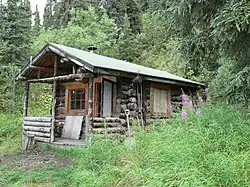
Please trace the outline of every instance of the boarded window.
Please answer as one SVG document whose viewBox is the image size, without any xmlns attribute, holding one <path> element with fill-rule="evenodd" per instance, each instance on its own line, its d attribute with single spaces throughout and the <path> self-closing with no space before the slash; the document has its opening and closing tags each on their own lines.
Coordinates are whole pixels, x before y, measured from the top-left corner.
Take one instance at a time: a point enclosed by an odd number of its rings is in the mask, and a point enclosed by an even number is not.
<svg viewBox="0 0 250 187">
<path fill-rule="evenodd" d="M 163 116 L 167 115 L 169 112 L 169 107 L 170 109 L 169 102 L 169 90 L 165 89 L 158 88 L 152 87 L 151 90 L 151 113 L 152 115 Z"/>
</svg>

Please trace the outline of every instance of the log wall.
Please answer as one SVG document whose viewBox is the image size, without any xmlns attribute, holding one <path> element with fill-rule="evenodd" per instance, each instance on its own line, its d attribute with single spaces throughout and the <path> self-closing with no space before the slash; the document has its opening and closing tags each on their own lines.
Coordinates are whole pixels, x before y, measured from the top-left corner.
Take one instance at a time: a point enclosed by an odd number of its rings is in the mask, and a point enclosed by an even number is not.
<svg viewBox="0 0 250 187">
<path fill-rule="evenodd" d="M 118 86 L 117 85 L 118 92 L 117 96 L 116 111 L 115 117 L 120 118 L 120 122 L 123 127 L 127 126 L 126 125 L 126 119 L 125 110 L 128 109 L 130 110 L 130 119 L 138 121 L 139 115 L 139 108 L 137 90 L 136 84 L 134 83 L 132 79 L 119 77 L 117 80 Z M 63 127 L 65 123 L 65 85 L 58 83 L 57 87 L 56 100 L 56 116 L 55 133 L 55 137 L 61 137 Z M 150 92 L 151 82 L 145 80 L 142 84 L 143 89 L 142 100 L 143 113 L 143 117 L 145 124 L 150 124 L 155 119 L 151 117 L 150 110 Z M 171 97 L 172 101 L 171 101 L 173 112 L 177 112 L 181 107 L 181 101 L 180 97 L 181 93 L 181 88 L 174 85 L 171 89 L 172 95 Z M 85 135 L 84 130 L 85 126 L 83 125 L 81 133 L 81 138 L 84 138 Z M 92 122 L 92 131 L 95 127 L 95 122 Z"/>
<path fill-rule="evenodd" d="M 27 136 L 34 136 L 34 138 L 36 141 L 49 142 L 51 141 L 51 132 L 52 118 L 50 117 L 25 117 L 24 120 L 24 135 Z"/>
<path fill-rule="evenodd" d="M 118 103 L 120 111 L 119 111 L 120 113 L 119 117 L 122 119 L 126 119 L 125 110 L 128 109 L 130 110 L 130 117 L 132 118 L 136 118 L 138 115 L 138 108 L 137 97 L 136 88 L 134 84 L 132 83 L 132 79 L 124 78 L 119 78 L 118 82 L 119 86 L 118 93 Z"/>
<path fill-rule="evenodd" d="M 150 86 L 151 86 L 150 82 L 143 82 L 143 95 L 142 93 L 143 97 L 143 112 L 145 123 L 148 124 L 150 123 L 150 114 L 151 116 L 150 111 Z"/>
<path fill-rule="evenodd" d="M 182 107 L 182 102 L 181 95 L 182 93 L 181 88 L 175 87 L 173 87 L 172 90 L 172 98 L 171 96 L 172 109 L 173 113 L 176 113 L 180 111 Z"/>
<path fill-rule="evenodd" d="M 56 114 L 55 133 L 55 137 L 61 137 L 62 133 L 62 130 L 65 123 L 65 91 L 65 85 L 58 83 L 57 87 L 56 98 Z"/>
</svg>

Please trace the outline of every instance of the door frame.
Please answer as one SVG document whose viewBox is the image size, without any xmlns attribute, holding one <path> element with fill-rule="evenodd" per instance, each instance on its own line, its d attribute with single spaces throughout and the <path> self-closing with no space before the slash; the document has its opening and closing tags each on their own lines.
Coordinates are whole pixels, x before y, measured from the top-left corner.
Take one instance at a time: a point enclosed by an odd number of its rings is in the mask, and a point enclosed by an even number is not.
<svg viewBox="0 0 250 187">
<path fill-rule="evenodd" d="M 106 81 L 112 84 L 112 91 L 111 96 L 112 100 L 111 107 L 111 116 L 114 116 L 116 112 L 115 113 L 116 105 L 116 101 L 115 101 L 117 94 L 117 82 L 114 81 L 109 79 L 104 76 L 102 77 L 98 77 L 94 79 L 94 83 L 93 90 L 94 94 L 93 95 L 93 117 L 103 117 L 103 103 L 104 85 L 104 81 Z M 101 96 L 100 110 L 100 116 L 98 116 L 99 108 L 98 104 L 96 104 L 95 100 L 97 99 L 95 98 L 97 90 L 96 89 L 96 84 L 101 84 L 101 88 L 100 92 Z M 114 88 L 116 85 L 116 93 L 114 93 Z"/>
<path fill-rule="evenodd" d="M 99 109 L 99 103 L 97 103 L 95 102 L 96 98 L 95 98 L 97 90 L 96 89 L 96 85 L 99 84 L 101 85 L 101 91 L 100 89 L 101 94 L 100 103 L 101 104 L 100 109 L 100 115 L 101 117 L 102 109 L 102 103 L 103 105 L 102 100 L 102 77 L 99 77 L 94 79 L 93 94 L 94 92 L 93 97 L 93 117 L 98 117 Z"/>
</svg>

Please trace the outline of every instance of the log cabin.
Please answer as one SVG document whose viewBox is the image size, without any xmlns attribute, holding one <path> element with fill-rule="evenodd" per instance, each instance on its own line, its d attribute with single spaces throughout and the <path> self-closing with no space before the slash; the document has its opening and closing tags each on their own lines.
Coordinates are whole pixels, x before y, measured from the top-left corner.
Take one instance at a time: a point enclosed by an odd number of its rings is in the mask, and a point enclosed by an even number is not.
<svg viewBox="0 0 250 187">
<path fill-rule="evenodd" d="M 183 89 L 189 93 L 194 93 L 200 88 L 204 86 L 200 83 L 190 80 L 162 71 L 120 60 L 96 54 L 91 51 L 85 51 L 53 43 L 47 43 L 36 56 L 32 58 L 28 64 L 22 68 L 18 78 L 25 81 L 24 117 L 23 134 L 23 142 L 30 136 L 36 141 L 58 144 L 63 144 L 88 145 L 92 137 L 99 134 L 118 135 L 131 136 L 131 125 L 135 123 L 145 126 L 159 119 L 165 119 L 170 117 L 181 105 L 180 95 Z M 29 95 L 29 87 L 31 83 L 47 83 L 53 85 L 51 116 L 45 117 L 33 117 L 28 115 Z"/>
</svg>

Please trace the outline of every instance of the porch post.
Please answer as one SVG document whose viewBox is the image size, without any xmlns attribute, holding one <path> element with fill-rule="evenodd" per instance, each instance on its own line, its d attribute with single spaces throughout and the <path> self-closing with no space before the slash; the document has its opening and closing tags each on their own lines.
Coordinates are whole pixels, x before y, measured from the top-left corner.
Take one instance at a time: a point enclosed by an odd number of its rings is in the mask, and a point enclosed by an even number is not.
<svg viewBox="0 0 250 187">
<path fill-rule="evenodd" d="M 24 99 L 24 105 L 23 112 L 23 116 L 26 117 L 28 116 L 28 107 L 29 95 L 30 83 L 29 82 L 25 82 L 25 86 Z"/>
<path fill-rule="evenodd" d="M 58 65 L 57 60 L 57 56 L 55 56 L 54 67 L 54 73 L 53 88 L 53 100 L 52 113 L 52 117 L 51 132 L 51 142 L 54 142 L 54 132 L 56 117 L 56 94 L 57 86 L 57 82 L 55 78 L 57 74 Z"/>
<path fill-rule="evenodd" d="M 91 77 L 93 76 L 89 77 L 89 84 L 88 89 L 89 87 L 88 94 L 88 112 L 86 117 L 85 128 L 85 141 L 87 146 L 89 144 L 91 140 L 90 135 L 91 123 L 93 103 L 93 77 Z"/>
<path fill-rule="evenodd" d="M 30 83 L 26 81 L 25 84 L 24 100 L 23 115 L 24 118 L 28 116 L 28 106 L 29 102 L 28 104 L 29 99 L 29 95 Z M 24 122 L 23 124 L 22 139 L 22 149 L 24 152 L 25 148 L 25 141 L 24 126 Z"/>
</svg>

